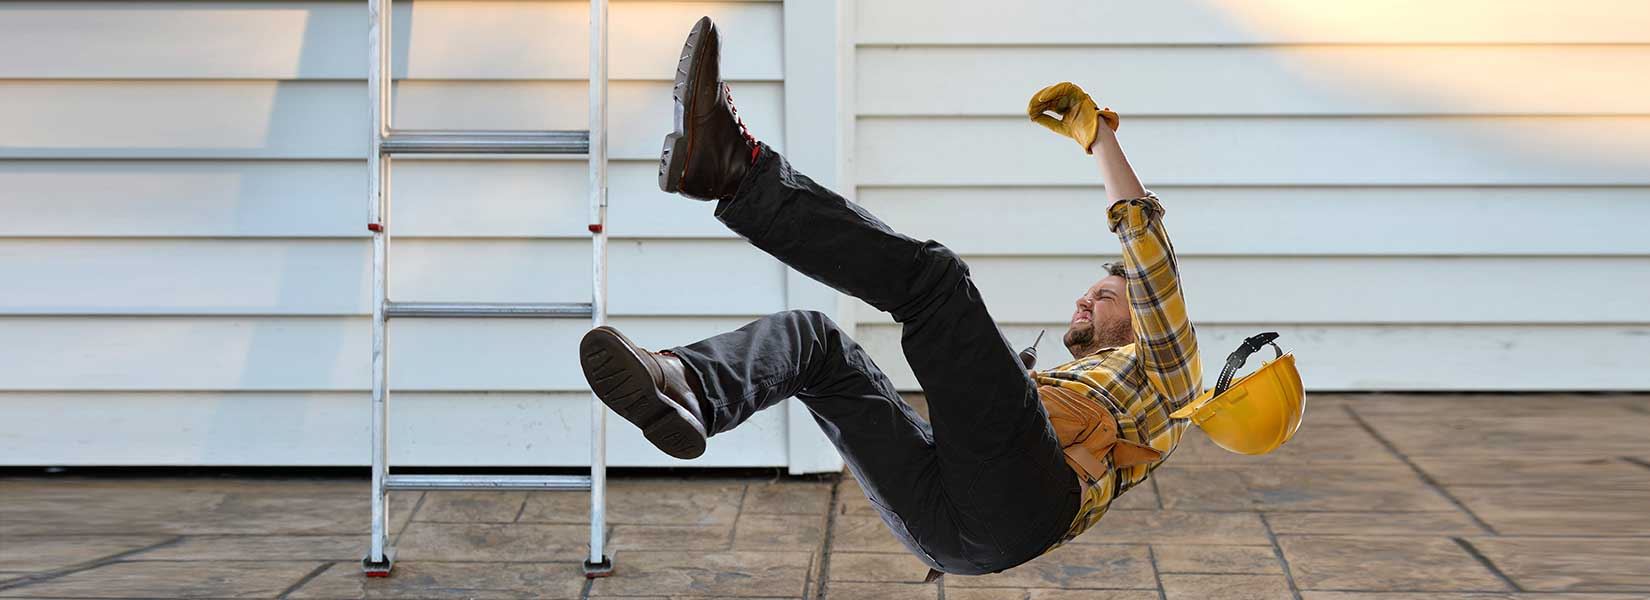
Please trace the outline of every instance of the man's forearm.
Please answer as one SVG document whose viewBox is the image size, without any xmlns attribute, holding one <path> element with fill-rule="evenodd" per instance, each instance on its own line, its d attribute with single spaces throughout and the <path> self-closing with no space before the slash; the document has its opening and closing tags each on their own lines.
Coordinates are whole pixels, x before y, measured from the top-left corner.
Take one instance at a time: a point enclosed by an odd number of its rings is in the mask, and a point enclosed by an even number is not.
<svg viewBox="0 0 1650 600">
<path fill-rule="evenodd" d="M 1102 124 L 1098 129 L 1097 136 L 1091 148 L 1102 172 L 1103 180 L 1109 200 L 1114 202 L 1118 200 L 1143 197 L 1146 192 L 1128 162 L 1121 148 L 1115 133 Z"/>
</svg>

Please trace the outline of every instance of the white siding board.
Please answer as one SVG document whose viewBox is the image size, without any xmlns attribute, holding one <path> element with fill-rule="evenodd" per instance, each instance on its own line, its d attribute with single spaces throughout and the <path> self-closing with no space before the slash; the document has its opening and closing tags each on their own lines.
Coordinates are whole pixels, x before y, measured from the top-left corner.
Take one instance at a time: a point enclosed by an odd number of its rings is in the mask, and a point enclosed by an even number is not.
<svg viewBox="0 0 1650 600">
<path fill-rule="evenodd" d="M 184 236 L 337 236 L 366 234 L 366 164 L 364 158 L 360 162 L 142 161 L 0 161 L 0 237 Z M 425 168 L 425 162 L 414 162 L 407 168 Z"/>
<path fill-rule="evenodd" d="M 355 81 L 131 81 L 116 83 L 96 81 L 0 81 L 0 95 L 8 99 L 8 110 L 0 112 L 0 158 L 184 158 L 363 159 L 367 150 L 365 86 Z M 397 95 L 395 127 L 406 129 L 583 129 L 589 121 L 583 82 L 413 82 Z M 619 159 L 657 159 L 664 135 L 669 132 L 673 109 L 669 81 L 613 83 L 610 87 L 610 112 L 627 117 L 610 119 L 610 156 Z M 738 88 L 751 130 L 769 144 L 783 148 L 783 92 L 780 83 L 748 83 Z"/>
<path fill-rule="evenodd" d="M 1179 255 L 1650 255 L 1650 187 L 1195 187 L 1153 186 L 1166 205 L 1166 222 Z M 936 239 L 962 254 L 1008 256 L 1077 255 L 1118 256 L 1116 237 L 1106 229 L 1104 188 L 1097 185 L 1057 187 L 860 187 L 858 201 L 899 231 L 920 239 Z"/>
<path fill-rule="evenodd" d="M 1650 258 L 1636 257 L 1290 257 L 1182 257 L 1180 264 L 1188 311 L 1195 323 L 1459 324 L 1464 323 L 1617 323 L 1650 325 Z M 1036 323 L 1071 317 L 1076 299 L 1102 276 L 1101 265 L 1116 255 L 1085 257 L 1041 257 L 1033 260 L 1001 257 L 966 257 L 973 278 L 999 323 Z M 892 322 L 886 314 L 859 302 L 861 323 Z M 1587 302 L 1575 302 L 1576 288 L 1561 281 L 1586 281 Z"/>
<path fill-rule="evenodd" d="M 90 465 L 365 466 L 370 455 L 369 396 L 365 393 L 331 392 L 116 392 L 76 393 L 0 392 L 0 403 L 9 418 L 0 422 L 0 465 Z M 534 393 L 396 393 L 391 397 L 389 463 L 395 466 L 505 466 L 576 465 L 589 463 L 591 396 L 586 392 Z M 703 456 L 688 463 L 664 455 L 643 439 L 640 430 L 613 421 L 608 434 L 608 466 L 696 466 L 747 467 L 784 465 L 785 454 L 771 449 L 785 446 L 784 411 L 759 412 L 735 430 L 716 437 Z"/>
<path fill-rule="evenodd" d="M 0 338 L 12 342 L 0 346 L 0 391 L 358 391 L 368 389 L 370 318 L 360 317 L 231 317 L 199 318 L 153 316 L 149 317 L 0 317 Z M 575 358 L 577 341 L 590 327 L 583 319 L 397 319 L 390 333 L 390 385 L 394 391 L 570 391 L 589 390 Z M 745 325 L 754 317 L 615 317 L 611 322 L 640 344 L 655 350 L 689 343 Z"/>
<path fill-rule="evenodd" d="M 0 280 L 17 283 L 0 301 L 0 314 L 370 315 L 371 248 L 366 240 L 53 240 L 0 240 Z M 622 275 L 610 279 L 610 311 L 617 315 L 753 315 L 785 308 L 784 266 L 739 240 L 617 240 L 610 243 L 609 268 Z M 390 265 L 391 299 L 407 301 L 543 302 L 589 302 L 591 295 L 589 242 L 581 240 L 450 240 L 394 241 Z"/>
<path fill-rule="evenodd" d="M 1158 2 L 1042 0 L 1009 3 L 992 0 L 904 0 L 897 2 L 859 1 L 856 24 L 857 40 L 862 44 L 1001 44 L 1010 45 L 1177 44 L 1430 43 L 1467 44 L 1496 43 L 1639 43 L 1650 41 L 1650 5 L 1634 0 L 1576 0 L 1559 4 L 1547 0 L 1339 0 L 1166 0 Z"/>
<path fill-rule="evenodd" d="M 1307 391 L 1406 390 L 1459 391 L 1639 390 L 1650 388 L 1650 369 L 1644 368 L 1644 357 L 1650 356 L 1650 326 L 1430 326 L 1306 325 L 1272 323 L 1268 324 L 1199 326 L 1206 386 L 1215 382 L 1222 359 L 1246 337 L 1262 331 L 1278 331 L 1282 347 L 1295 353 Z M 901 391 L 921 389 L 901 354 L 898 325 L 861 324 L 857 339 Z M 1006 339 L 1017 350 L 1031 343 L 1041 328 L 1049 331 L 1039 348 L 1040 366 L 1050 367 L 1070 359 L 1059 340 L 1066 326 L 1053 323 L 1003 327 Z M 1251 371 L 1258 363 L 1252 363 L 1243 372 Z"/>
<path fill-rule="evenodd" d="M 1643 185 L 1650 184 L 1645 158 L 1650 156 L 1650 117 L 1567 117 L 1163 118 L 1126 118 L 1119 133 L 1131 162 L 1148 184 L 1214 185 Z M 940 118 L 909 119 L 861 117 L 857 131 L 858 171 L 860 185 L 1049 185 L 1092 184 L 1100 179 L 1092 157 L 1022 117 Z"/>
<path fill-rule="evenodd" d="M 691 241 L 614 240 L 609 242 L 609 269 L 614 275 L 609 282 L 610 311 L 617 315 L 679 316 L 702 315 L 757 315 L 785 309 L 784 265 L 741 240 Z M 588 241 L 506 241 L 428 240 L 396 244 L 397 260 L 391 267 L 391 298 L 411 300 L 490 301 L 588 301 L 591 296 Z"/>
<path fill-rule="evenodd" d="M 33 161 L 0 161 L 0 237 L 366 237 L 365 161 Z M 396 237 L 545 237 L 588 238 L 587 169 L 583 162 L 556 160 L 541 161 L 412 160 L 397 163 L 392 176 Z M 661 192 L 656 183 L 657 159 L 613 162 L 610 166 L 609 231 L 612 237 L 736 237 L 712 217 L 713 205 Z"/>
<path fill-rule="evenodd" d="M 552 235 L 588 239 L 588 184 L 586 164 L 552 160 L 540 163 L 454 161 L 422 163 L 402 163 L 395 168 L 396 232 L 401 235 L 522 236 Z M 648 237 L 692 237 L 733 238 L 737 237 L 713 217 L 714 204 L 660 191 L 657 182 L 658 161 L 654 159 L 610 162 L 608 229 L 611 238 Z"/>
<path fill-rule="evenodd" d="M 0 5 L 0 78 L 173 79 L 364 79 L 367 18 L 364 3 L 355 1 L 225 2 L 7 2 Z M 588 1 L 440 1 L 395 2 L 392 29 L 394 77 L 426 79 L 586 79 L 588 66 Z M 783 77 L 781 12 L 779 3 L 735 2 L 615 2 L 610 8 L 610 76 L 614 79 L 669 79 L 679 56 L 682 37 L 698 17 L 709 14 L 718 21 L 725 35 L 724 74 L 731 79 L 779 80 Z"/>
<path fill-rule="evenodd" d="M 1072 80 L 1094 93 L 1096 101 L 1129 115 L 1201 115 L 1606 114 L 1650 114 L 1650 46 L 1517 46 L 1493 46 L 1033 47 L 874 47 L 859 50 L 857 102 L 860 115 L 966 115 L 1021 116 L 1032 93 L 1053 81 Z M 990 85 L 957 73 L 992 73 Z M 1541 85 L 1531 85 L 1532 74 L 1540 74 Z"/>
</svg>

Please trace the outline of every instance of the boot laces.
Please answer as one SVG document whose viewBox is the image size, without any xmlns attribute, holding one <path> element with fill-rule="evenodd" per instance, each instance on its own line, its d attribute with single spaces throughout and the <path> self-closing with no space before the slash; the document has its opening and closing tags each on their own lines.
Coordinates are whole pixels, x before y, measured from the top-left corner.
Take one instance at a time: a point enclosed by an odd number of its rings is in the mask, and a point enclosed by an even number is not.
<svg viewBox="0 0 1650 600">
<path fill-rule="evenodd" d="M 750 132 L 740 116 L 731 94 L 731 88 L 724 82 L 722 86 L 724 94 L 727 100 L 730 111 L 735 119 L 741 131 L 742 136 L 746 139 L 747 143 L 754 148 L 757 146 L 758 142 Z"/>
</svg>

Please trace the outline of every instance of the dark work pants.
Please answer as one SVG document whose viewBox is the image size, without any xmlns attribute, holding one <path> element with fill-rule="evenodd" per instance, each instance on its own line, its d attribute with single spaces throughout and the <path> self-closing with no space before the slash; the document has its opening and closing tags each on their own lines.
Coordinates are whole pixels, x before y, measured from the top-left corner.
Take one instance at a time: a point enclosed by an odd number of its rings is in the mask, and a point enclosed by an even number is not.
<svg viewBox="0 0 1650 600">
<path fill-rule="evenodd" d="M 902 327 L 903 352 L 927 397 L 932 426 L 914 412 L 868 355 L 821 312 L 784 311 L 697 343 L 670 349 L 696 374 L 715 409 L 709 423 L 712 435 L 732 429 L 755 413 L 794 395 L 806 405 L 895 535 L 929 566 L 946 573 L 979 574 L 1003 570 L 1034 558 L 1064 534 L 1078 509 L 1080 489 L 1075 474 L 1066 466 L 1058 442 L 1030 379 L 988 312 L 961 258 L 936 241 L 921 242 L 897 233 L 863 209 L 791 169 L 783 157 L 765 146 L 734 199 L 717 203 L 715 215 L 734 232 L 801 273 L 891 314 Z"/>
</svg>

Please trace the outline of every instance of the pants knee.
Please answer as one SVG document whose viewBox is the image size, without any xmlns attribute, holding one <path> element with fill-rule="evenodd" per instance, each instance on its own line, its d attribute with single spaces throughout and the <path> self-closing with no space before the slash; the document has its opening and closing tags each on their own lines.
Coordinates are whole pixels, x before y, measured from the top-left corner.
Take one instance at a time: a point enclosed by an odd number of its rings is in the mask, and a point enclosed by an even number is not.
<svg viewBox="0 0 1650 600">
<path fill-rule="evenodd" d="M 909 295 L 898 304 L 884 309 L 891 313 L 896 321 L 903 323 L 931 315 L 949 303 L 963 287 L 962 283 L 969 277 L 969 269 L 965 261 L 952 250 L 936 241 L 928 240 L 919 248 L 917 260 L 918 268 L 911 283 Z"/>
<path fill-rule="evenodd" d="M 944 278 L 969 274 L 969 268 L 965 261 L 951 249 L 936 241 L 930 240 L 924 243 L 920 252 L 924 263 L 928 269 Z"/>
<path fill-rule="evenodd" d="M 825 313 L 817 310 L 793 309 L 784 312 L 787 317 L 796 321 L 807 324 L 815 328 L 822 334 L 840 330 L 839 326 Z"/>
</svg>

